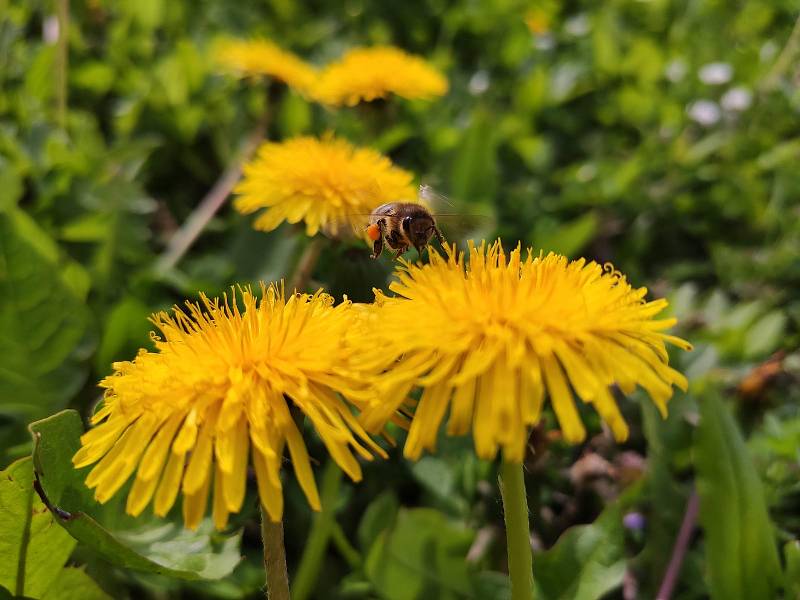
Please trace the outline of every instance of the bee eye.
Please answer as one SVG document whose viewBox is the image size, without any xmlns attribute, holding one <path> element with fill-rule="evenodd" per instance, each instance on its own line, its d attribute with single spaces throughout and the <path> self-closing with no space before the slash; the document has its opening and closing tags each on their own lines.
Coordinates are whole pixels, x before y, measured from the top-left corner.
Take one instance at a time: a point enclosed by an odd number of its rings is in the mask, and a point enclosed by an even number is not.
<svg viewBox="0 0 800 600">
<path fill-rule="evenodd" d="M 408 233 L 410 231 L 411 217 L 404 217 L 402 221 L 402 227 L 404 231 Z"/>
</svg>

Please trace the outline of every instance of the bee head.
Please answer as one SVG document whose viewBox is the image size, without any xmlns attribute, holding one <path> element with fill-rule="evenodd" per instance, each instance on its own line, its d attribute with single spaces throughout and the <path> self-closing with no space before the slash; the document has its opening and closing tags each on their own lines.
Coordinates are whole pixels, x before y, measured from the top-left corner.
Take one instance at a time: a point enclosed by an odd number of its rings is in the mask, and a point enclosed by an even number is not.
<svg viewBox="0 0 800 600">
<path fill-rule="evenodd" d="M 426 214 L 417 215 L 405 217 L 402 222 L 403 231 L 406 235 L 413 246 L 419 251 L 428 243 L 433 234 L 434 226 L 433 218 Z"/>
</svg>

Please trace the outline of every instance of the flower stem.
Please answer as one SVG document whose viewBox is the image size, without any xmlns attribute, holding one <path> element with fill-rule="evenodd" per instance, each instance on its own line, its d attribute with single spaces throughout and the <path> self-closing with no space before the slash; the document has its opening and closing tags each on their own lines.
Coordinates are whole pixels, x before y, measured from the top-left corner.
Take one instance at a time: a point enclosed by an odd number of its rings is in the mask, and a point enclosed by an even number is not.
<svg viewBox="0 0 800 600">
<path fill-rule="evenodd" d="M 58 27 L 58 35 L 56 61 L 56 78 L 57 120 L 60 129 L 66 129 L 68 87 L 67 82 L 69 43 L 69 0 L 57 0 L 56 4 Z"/>
<path fill-rule="evenodd" d="M 333 460 L 330 460 L 324 469 L 321 488 L 321 497 L 322 511 L 313 515 L 311 528 L 294 580 L 294 600 L 306 600 L 314 591 L 325 556 L 335 523 L 336 502 L 338 498 L 342 479 L 342 472 Z"/>
<path fill-rule="evenodd" d="M 533 600 L 533 583 L 532 556 L 527 501 L 525 488 L 523 468 L 521 464 L 511 463 L 503 460 L 500 467 L 499 481 L 503 504 L 506 530 L 509 575 L 511 582 L 511 600 Z"/>
<path fill-rule="evenodd" d="M 262 505 L 261 510 L 261 529 L 264 552 L 264 562 L 266 574 L 266 599 L 271 600 L 290 600 L 289 585 L 284 544 L 283 521 L 273 522 Z"/>
<path fill-rule="evenodd" d="M 310 240 L 299 260 L 287 288 L 289 293 L 293 293 L 296 291 L 302 293 L 308 284 L 323 248 L 326 239 L 320 236 L 316 236 Z"/>
<path fill-rule="evenodd" d="M 677 583 L 683 561 L 688 550 L 693 533 L 695 529 L 699 508 L 699 495 L 693 490 L 687 502 L 683 520 L 677 536 L 670 561 L 657 595 L 657 600 L 669 600 Z"/>
<path fill-rule="evenodd" d="M 269 106 L 265 106 L 264 111 L 254 130 L 245 141 L 237 157 L 222 174 L 211 189 L 172 237 L 169 241 L 164 251 L 157 261 L 155 267 L 156 272 L 161 274 L 175 267 L 200 235 L 211 220 L 223 205 L 240 178 L 243 164 L 250 160 L 264 139 L 267 131 L 269 115 Z"/>
</svg>

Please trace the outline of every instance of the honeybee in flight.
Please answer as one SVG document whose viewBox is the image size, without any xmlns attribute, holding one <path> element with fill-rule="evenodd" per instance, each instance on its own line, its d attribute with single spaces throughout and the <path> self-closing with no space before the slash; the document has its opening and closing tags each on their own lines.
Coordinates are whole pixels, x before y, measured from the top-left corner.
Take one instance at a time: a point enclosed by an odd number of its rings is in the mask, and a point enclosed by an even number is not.
<svg viewBox="0 0 800 600">
<path fill-rule="evenodd" d="M 376 259 L 380 256 L 384 248 L 384 241 L 395 253 L 395 259 L 405 252 L 413 245 L 421 256 L 422 250 L 434 235 L 441 246 L 445 244 L 445 240 L 438 228 L 433 216 L 426 207 L 419 203 L 401 202 L 391 202 L 382 205 L 373 210 L 369 217 L 369 224 L 367 228 L 367 235 L 373 242 L 373 251 L 371 258 Z M 427 200 L 437 195 L 428 185 L 421 185 L 419 189 L 419 199 Z"/>
</svg>

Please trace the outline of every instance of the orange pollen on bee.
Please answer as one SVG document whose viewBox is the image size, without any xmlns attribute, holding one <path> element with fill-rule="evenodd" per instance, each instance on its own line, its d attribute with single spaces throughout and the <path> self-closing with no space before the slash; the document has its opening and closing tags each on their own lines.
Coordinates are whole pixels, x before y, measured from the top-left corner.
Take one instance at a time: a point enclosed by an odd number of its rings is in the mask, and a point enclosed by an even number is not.
<svg viewBox="0 0 800 600">
<path fill-rule="evenodd" d="M 367 227 L 367 234 L 370 239 L 376 242 L 380 237 L 380 228 L 378 224 L 372 224 Z"/>
</svg>

